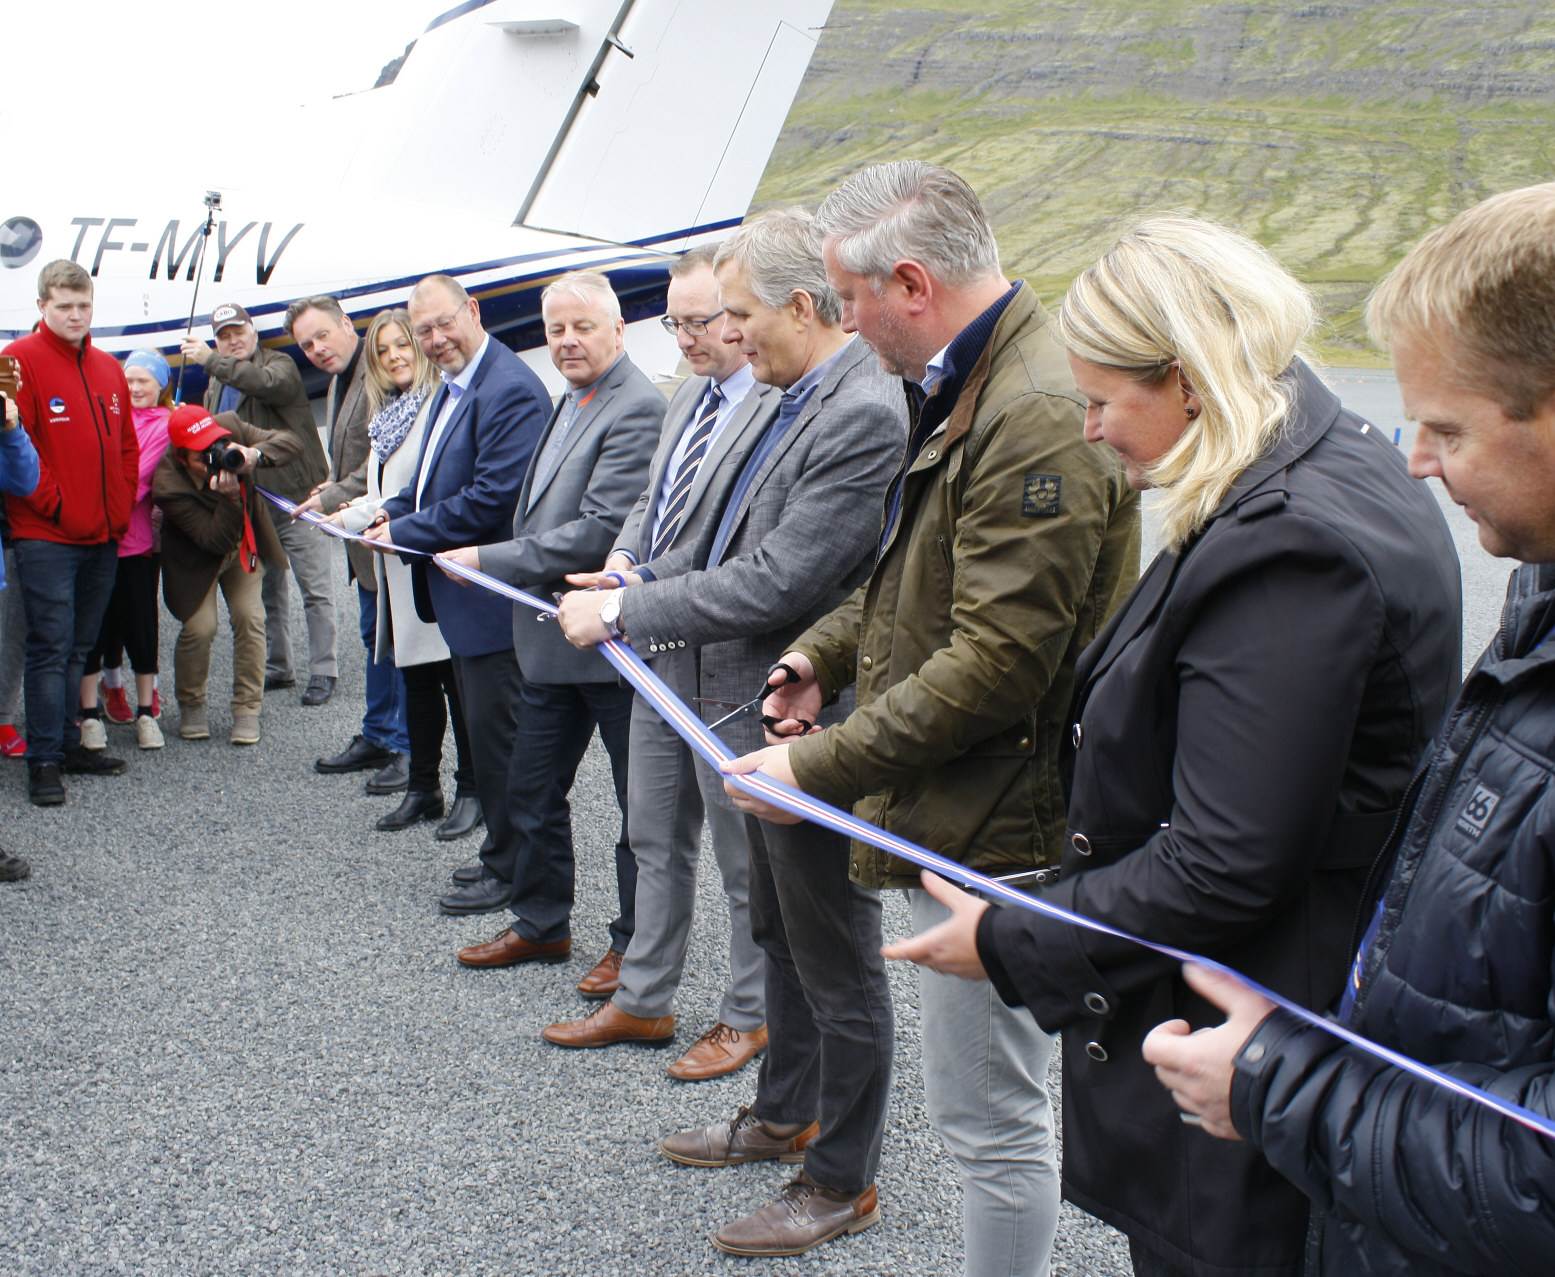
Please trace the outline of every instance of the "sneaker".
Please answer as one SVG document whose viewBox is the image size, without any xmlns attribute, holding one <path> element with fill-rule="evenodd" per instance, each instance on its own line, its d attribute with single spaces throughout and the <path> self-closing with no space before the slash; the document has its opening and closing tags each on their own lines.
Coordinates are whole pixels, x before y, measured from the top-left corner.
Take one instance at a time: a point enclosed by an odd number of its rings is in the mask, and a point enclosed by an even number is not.
<svg viewBox="0 0 1555 1277">
<path fill-rule="evenodd" d="M 28 790 L 30 802 L 36 806 L 51 806 L 62 805 L 67 799 L 61 776 L 61 770 L 58 764 L 50 763 L 29 765 Z"/>
<path fill-rule="evenodd" d="M 81 748 L 90 751 L 100 751 L 105 749 L 107 744 L 106 730 L 101 717 L 89 717 L 81 720 L 80 726 Z"/>
<path fill-rule="evenodd" d="M 179 736 L 185 740 L 204 740 L 210 737 L 207 708 L 203 703 L 198 705 L 184 705 L 180 707 Z"/>
<path fill-rule="evenodd" d="M 135 717 L 135 710 L 130 706 L 124 687 L 106 688 L 103 697 L 103 710 L 108 720 L 116 724 L 123 725 L 131 724 Z"/>
<path fill-rule="evenodd" d="M 31 875 L 31 867 L 26 860 L 11 853 L 0 847 L 0 882 L 11 882 L 24 880 Z"/>
<path fill-rule="evenodd" d="M 146 715 L 137 715 L 135 723 L 138 748 L 145 750 L 163 749 L 165 742 L 162 731 L 154 718 Z"/>
<path fill-rule="evenodd" d="M 127 769 L 124 760 L 101 751 L 95 751 L 77 747 L 66 750 L 63 766 L 63 771 L 68 774 L 108 776 L 121 774 Z"/>
<path fill-rule="evenodd" d="M 25 757 L 27 753 L 27 743 L 12 723 L 0 724 L 0 756 L 18 758 Z"/>
<path fill-rule="evenodd" d="M 236 713 L 234 717 L 229 737 L 230 743 L 235 746 L 246 746 L 258 744 L 261 738 L 259 716 L 251 713 Z"/>
</svg>

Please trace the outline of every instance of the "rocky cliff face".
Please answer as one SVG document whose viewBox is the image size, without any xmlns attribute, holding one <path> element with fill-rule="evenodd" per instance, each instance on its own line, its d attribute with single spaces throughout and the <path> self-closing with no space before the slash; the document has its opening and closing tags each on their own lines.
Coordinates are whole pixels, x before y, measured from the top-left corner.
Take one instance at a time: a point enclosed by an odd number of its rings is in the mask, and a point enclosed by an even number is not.
<svg viewBox="0 0 1555 1277">
<path fill-rule="evenodd" d="M 912 156 L 949 164 L 974 183 L 996 223 L 1007 266 L 1052 299 L 1126 224 L 1151 211 L 1174 210 L 1214 217 L 1254 235 L 1317 290 L 1332 324 L 1323 345 L 1335 359 L 1365 358 L 1358 310 L 1369 288 L 1423 232 L 1492 191 L 1555 177 L 1555 9 L 1538 0 L 1471 4 L 1337 0 L 1327 3 L 1185 3 L 1145 0 L 1024 4 L 1000 0 L 968 5 L 839 0 L 757 195 L 757 206 L 814 202 L 850 171 L 875 161 Z"/>
</svg>

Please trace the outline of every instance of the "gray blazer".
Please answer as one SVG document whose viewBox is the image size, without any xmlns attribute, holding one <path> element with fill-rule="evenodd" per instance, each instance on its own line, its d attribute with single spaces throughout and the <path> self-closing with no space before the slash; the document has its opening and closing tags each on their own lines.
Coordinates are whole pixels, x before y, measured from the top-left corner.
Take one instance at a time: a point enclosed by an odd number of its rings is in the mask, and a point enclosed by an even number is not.
<svg viewBox="0 0 1555 1277">
<path fill-rule="evenodd" d="M 332 480 L 320 494 L 321 505 L 326 515 L 367 492 L 367 464 L 371 449 L 368 427 L 370 423 L 365 382 L 368 361 L 371 356 L 364 343 L 359 344 L 354 372 L 349 383 L 342 386 L 338 375 L 331 379 L 326 401 L 326 429 Z M 376 591 L 376 553 L 355 542 L 348 542 L 346 548 L 351 573 L 365 590 Z"/>
<path fill-rule="evenodd" d="M 719 432 L 692 485 L 685 514 L 671 547 L 694 543 L 708 521 L 716 528 L 726 496 L 749 453 L 777 412 L 782 397 L 779 388 L 757 384 L 740 403 L 729 423 Z M 623 549 L 639 563 L 649 558 L 653 533 L 652 511 L 656 508 L 666 469 L 685 428 L 689 425 L 706 391 L 709 378 L 692 377 L 683 382 L 670 402 L 660 443 L 650 468 L 648 482 L 616 540 L 616 549 Z M 672 690 L 685 699 L 698 695 L 698 664 L 696 647 L 678 647 L 653 653 L 638 651 Z"/>
<path fill-rule="evenodd" d="M 732 536 L 718 563 L 707 563 L 718 526 L 745 459 L 723 459 L 706 500 L 709 512 L 692 536 L 682 536 L 665 555 L 647 565 L 655 579 L 624 592 L 621 623 L 641 656 L 700 646 L 699 695 L 739 703 L 748 700 L 795 637 L 869 577 L 880 532 L 885 489 L 903 459 L 908 427 L 901 381 L 884 373 L 870 347 L 856 339 L 809 399 L 743 495 Z M 759 720 L 749 715 L 725 725 L 718 733 L 731 748 L 743 752 L 763 745 Z M 841 700 L 822 720 L 835 721 L 847 710 Z M 703 720 L 718 718 L 726 711 L 707 704 Z"/>
<path fill-rule="evenodd" d="M 624 516 L 642 489 L 666 408 L 664 396 L 625 355 L 607 372 L 566 440 L 560 464 L 536 488 L 536 477 L 553 431 L 562 423 L 567 401 L 564 396 L 553 412 L 531 461 L 518 497 L 511 540 L 479 548 L 482 571 L 544 597 L 569 588 L 563 579 L 565 573 L 597 570 L 616 541 Z M 611 682 L 618 676 L 597 652 L 579 650 L 567 642 L 554 622 L 540 621 L 529 607 L 513 605 L 514 646 L 524 678 L 545 684 Z"/>
</svg>

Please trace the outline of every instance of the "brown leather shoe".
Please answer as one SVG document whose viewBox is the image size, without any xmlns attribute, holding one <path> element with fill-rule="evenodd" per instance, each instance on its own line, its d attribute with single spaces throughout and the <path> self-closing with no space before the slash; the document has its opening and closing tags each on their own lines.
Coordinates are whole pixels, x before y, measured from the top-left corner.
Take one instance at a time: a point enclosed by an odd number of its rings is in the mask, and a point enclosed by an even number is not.
<svg viewBox="0 0 1555 1277">
<path fill-rule="evenodd" d="M 877 1189 L 873 1184 L 855 1196 L 823 1189 L 802 1172 L 785 1186 L 777 1199 L 752 1214 L 724 1226 L 712 1239 L 716 1248 L 728 1254 L 752 1257 L 799 1255 L 839 1235 L 857 1233 L 874 1225 L 879 1218 Z"/>
<path fill-rule="evenodd" d="M 719 1021 L 666 1069 L 668 1075 L 680 1081 L 700 1081 L 727 1075 L 740 1069 L 766 1048 L 769 1034 L 765 1025 L 743 1032 Z"/>
<path fill-rule="evenodd" d="M 612 948 L 604 955 L 576 986 L 579 993 L 590 999 L 608 999 L 619 989 L 620 968 L 625 954 Z"/>
<path fill-rule="evenodd" d="M 756 1117 L 748 1107 L 742 1106 L 733 1120 L 669 1135 L 659 1141 L 658 1147 L 665 1156 L 679 1164 L 703 1167 L 726 1167 L 755 1161 L 774 1160 L 784 1163 L 803 1163 L 805 1146 L 819 1133 L 818 1121 L 802 1126 L 768 1125 Z"/>
<path fill-rule="evenodd" d="M 461 965 L 474 968 L 500 968 L 533 961 L 553 964 L 566 961 L 570 956 L 571 940 L 538 943 L 527 940 L 511 929 L 506 929 L 489 941 L 460 949 L 456 956 Z"/>
<path fill-rule="evenodd" d="M 545 1040 L 559 1046 L 571 1048 L 596 1048 L 622 1042 L 655 1046 L 667 1045 L 674 1036 L 675 1020 L 673 1015 L 649 1018 L 637 1017 L 617 1008 L 607 1000 L 583 1019 L 554 1023 L 541 1032 Z"/>
</svg>

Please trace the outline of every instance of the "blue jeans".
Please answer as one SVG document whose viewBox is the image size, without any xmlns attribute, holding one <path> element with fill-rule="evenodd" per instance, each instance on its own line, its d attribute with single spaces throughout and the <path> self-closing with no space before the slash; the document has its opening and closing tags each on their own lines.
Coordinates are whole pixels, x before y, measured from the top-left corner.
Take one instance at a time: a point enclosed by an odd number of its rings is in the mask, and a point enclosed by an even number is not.
<svg viewBox="0 0 1555 1277">
<path fill-rule="evenodd" d="M 375 660 L 377 605 L 376 594 L 358 586 L 360 631 L 366 650 L 365 683 L 366 710 L 362 722 L 362 735 L 371 744 L 403 754 L 409 754 L 409 741 L 406 716 L 406 696 L 402 677 L 392 658 L 382 662 Z"/>
<path fill-rule="evenodd" d="M 635 928 L 636 864 L 627 836 L 627 780 L 632 690 L 616 683 L 536 684 L 520 677 L 517 723 L 508 773 L 508 811 L 513 833 L 514 932 L 531 941 L 546 942 L 569 938 L 574 891 L 575 862 L 568 796 L 578 767 L 597 724 L 609 758 L 622 821 L 614 850 L 619 913 L 609 926 L 611 949 L 625 953 Z"/>
<path fill-rule="evenodd" d="M 62 762 L 66 751 L 81 745 L 77 716 L 80 681 L 88 655 L 95 644 L 113 587 L 117 566 L 117 544 L 111 541 L 93 545 L 72 545 L 32 539 L 16 539 L 12 546 L 19 566 L 27 626 L 24 687 L 29 766 Z"/>
</svg>

